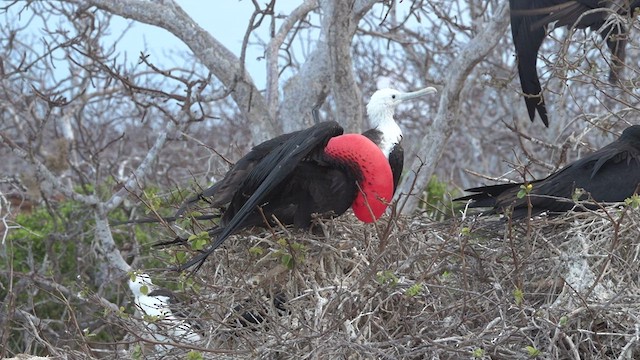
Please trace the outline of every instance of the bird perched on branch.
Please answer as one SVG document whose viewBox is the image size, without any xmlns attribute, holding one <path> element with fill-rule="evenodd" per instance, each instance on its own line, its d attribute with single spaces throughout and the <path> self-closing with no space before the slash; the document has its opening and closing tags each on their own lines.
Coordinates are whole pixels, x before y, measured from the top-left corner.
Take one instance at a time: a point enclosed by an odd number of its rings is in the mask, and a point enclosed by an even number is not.
<svg viewBox="0 0 640 360">
<path fill-rule="evenodd" d="M 373 222 L 381 216 L 390 202 L 401 175 L 403 164 L 403 151 L 401 146 L 402 132 L 393 117 L 395 108 L 401 102 L 437 91 L 429 87 L 418 91 L 405 93 L 392 89 L 382 89 L 373 94 L 367 106 L 367 111 L 372 128 L 362 134 L 343 134 L 343 129 L 335 122 L 324 122 L 307 129 L 282 135 L 258 145 L 234 165 L 222 180 L 195 197 L 188 199 L 178 213 L 183 212 L 199 199 L 208 199 L 211 207 L 224 208 L 218 227 L 209 231 L 214 241 L 208 248 L 181 266 L 181 270 L 197 265 L 196 270 L 200 267 L 206 258 L 232 234 L 243 228 L 275 224 L 274 217 L 281 223 L 299 228 L 309 228 L 313 214 L 331 214 L 338 217 L 351 207 L 358 218 L 365 222 Z"/>
<path fill-rule="evenodd" d="M 534 121 L 536 111 L 547 128 L 548 126 L 548 116 L 536 67 L 538 51 L 546 35 L 546 26 L 556 21 L 555 27 L 561 27 L 566 26 L 581 29 L 589 28 L 595 31 L 599 31 L 612 53 L 609 81 L 614 84 L 618 79 L 624 64 L 627 32 L 626 25 L 619 21 L 620 16 L 627 16 L 640 6 L 640 0 L 510 0 L 511 20 L 512 35 L 517 57 L 519 77 L 530 119 Z"/>
<path fill-rule="evenodd" d="M 598 150 L 572 163 L 543 179 L 524 183 L 515 183 L 478 187 L 465 190 L 474 194 L 455 199 L 454 201 L 470 201 L 470 207 L 492 207 L 485 214 L 505 213 L 510 214 L 513 219 L 520 219 L 529 216 L 529 202 L 532 216 L 545 212 L 556 214 L 568 211 L 575 208 L 574 196 L 579 200 L 591 199 L 598 202 L 621 202 L 637 193 L 640 182 L 640 125 L 634 125 L 627 128 L 617 140 Z M 595 209 L 599 206 L 586 204 L 587 208 Z M 519 191 L 523 191 L 522 196 L 518 196 Z M 585 191 L 576 193 L 579 188 Z"/>
</svg>

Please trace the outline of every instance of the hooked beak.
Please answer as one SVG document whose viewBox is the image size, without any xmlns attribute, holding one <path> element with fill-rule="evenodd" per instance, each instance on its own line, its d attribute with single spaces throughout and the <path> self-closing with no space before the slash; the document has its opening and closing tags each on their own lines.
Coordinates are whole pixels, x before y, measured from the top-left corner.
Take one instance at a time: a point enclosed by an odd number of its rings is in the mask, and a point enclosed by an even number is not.
<svg viewBox="0 0 640 360">
<path fill-rule="evenodd" d="M 438 93 L 437 92 L 437 90 L 433 87 L 426 87 L 426 88 L 412 92 L 407 93 L 403 93 L 398 96 L 400 101 L 403 101 L 430 94 Z"/>
</svg>

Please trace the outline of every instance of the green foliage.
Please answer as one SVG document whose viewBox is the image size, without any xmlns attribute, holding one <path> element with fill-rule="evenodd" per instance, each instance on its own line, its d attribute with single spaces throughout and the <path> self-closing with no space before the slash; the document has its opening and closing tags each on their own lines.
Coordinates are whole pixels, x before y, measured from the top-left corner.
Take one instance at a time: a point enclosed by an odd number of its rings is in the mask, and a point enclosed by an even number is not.
<svg viewBox="0 0 640 360">
<path fill-rule="evenodd" d="M 439 181 L 435 175 L 433 175 L 430 180 L 427 186 L 427 203 L 435 205 L 439 203 L 442 203 L 447 192 L 447 183 Z"/>
<path fill-rule="evenodd" d="M 95 194 L 95 187 L 93 184 L 89 183 L 84 183 L 86 184 L 76 186 L 74 187 L 74 191 L 81 194 L 88 195 Z M 112 182 L 113 185 L 116 182 Z"/>
<path fill-rule="evenodd" d="M 152 315 L 144 314 L 143 313 L 142 318 L 145 322 L 152 323 L 162 320 L 162 317 L 158 315 Z"/>
<path fill-rule="evenodd" d="M 85 337 L 90 338 L 95 338 L 96 336 L 96 334 L 91 332 L 89 328 L 85 328 L 84 330 L 83 328 L 83 333 Z"/>
<path fill-rule="evenodd" d="M 439 276 L 441 281 L 444 282 L 448 281 L 452 277 L 452 273 L 450 271 L 446 270 L 444 270 L 440 276 Z"/>
<path fill-rule="evenodd" d="M 516 305 L 521 306 L 524 300 L 524 294 L 521 288 L 516 288 L 513 290 L 513 294 Z"/>
<path fill-rule="evenodd" d="M 121 318 L 125 319 L 129 317 L 128 312 L 127 314 L 126 309 L 124 306 L 120 306 L 116 315 Z M 105 308 L 105 314 L 102 316 L 106 317 L 107 315 L 106 311 L 107 312 L 110 310 L 106 308 Z"/>
<path fill-rule="evenodd" d="M 264 249 L 261 249 L 263 248 L 256 246 L 254 246 L 249 249 L 249 251 L 250 255 L 254 257 L 259 257 L 263 255 L 264 253 Z"/>
<path fill-rule="evenodd" d="M 629 206 L 634 209 L 638 209 L 636 208 L 640 207 L 640 196 L 637 194 L 633 194 L 632 196 L 624 200 L 625 204 L 625 205 Z"/>
<path fill-rule="evenodd" d="M 71 201 L 66 201 L 49 208 L 43 206 L 35 207 L 31 213 L 18 213 L 14 221 L 21 227 L 10 230 L 7 239 L 7 255 L 13 258 L 13 271 L 22 272 L 30 271 L 30 264 L 43 264 L 48 266 L 44 270 L 47 275 L 64 274 L 74 272 L 76 268 L 76 261 L 78 250 L 78 239 L 86 244 L 90 244 L 91 237 L 84 236 L 84 232 L 89 230 L 89 223 L 93 220 L 83 213 L 78 205 Z M 57 234 L 67 235 L 72 234 L 80 234 L 79 238 L 63 238 Z M 6 261 L 0 268 L 5 269 L 7 265 Z"/>
<path fill-rule="evenodd" d="M 206 231 L 202 231 L 197 234 L 193 234 L 188 237 L 188 241 L 191 245 L 192 248 L 197 251 L 203 250 L 208 243 L 209 243 L 210 237 L 208 232 Z"/>
<path fill-rule="evenodd" d="M 451 200 L 450 194 L 454 193 L 456 191 L 448 188 L 447 183 L 440 181 L 434 174 L 429 181 L 425 190 L 426 196 L 426 201 L 420 204 L 420 208 L 426 210 L 429 216 L 437 220 L 442 220 L 454 212 L 452 209 L 456 207 L 462 207 L 458 204 L 454 204 Z"/>
<path fill-rule="evenodd" d="M 144 358 L 144 355 L 143 350 L 140 344 L 137 344 L 133 346 L 133 351 L 131 351 L 131 355 L 132 359 L 136 360 L 140 360 Z"/>
<path fill-rule="evenodd" d="M 410 287 L 405 291 L 405 295 L 412 297 L 419 295 L 423 290 L 423 288 L 422 284 L 418 283 L 416 283 Z"/>
<path fill-rule="evenodd" d="M 525 349 L 527 353 L 528 356 L 532 358 L 535 358 L 541 355 L 541 351 L 538 349 L 532 346 L 527 346 Z"/>
<path fill-rule="evenodd" d="M 203 360 L 204 358 L 202 354 L 196 351 L 193 350 L 189 352 L 186 357 L 187 360 Z"/>
<path fill-rule="evenodd" d="M 562 316 L 559 321 L 558 325 L 561 327 L 563 327 L 567 325 L 569 318 L 566 316 Z"/>
<path fill-rule="evenodd" d="M 195 293 L 200 293 L 200 285 L 197 284 L 192 276 L 189 276 L 189 272 L 182 272 L 179 277 L 176 283 L 178 288 L 173 289 L 183 292 L 194 289 Z M 166 286 L 169 288 L 174 288 L 171 286 Z"/>
<path fill-rule="evenodd" d="M 175 264 L 185 264 L 188 259 L 188 254 L 184 251 L 176 251 L 174 254 Z"/>
<path fill-rule="evenodd" d="M 118 316 L 126 318 L 128 309 L 122 307 L 114 315 L 111 310 L 101 308 L 98 304 L 81 300 L 90 298 L 100 284 L 84 283 L 96 276 L 97 271 L 94 255 L 95 220 L 93 211 L 84 205 L 71 200 L 49 201 L 50 202 L 32 208 L 30 212 L 17 212 L 14 219 L 16 226 L 9 229 L 0 259 L 0 299 L 6 299 L 9 291 L 20 276 L 26 278 L 35 272 L 37 277 L 45 281 L 60 284 L 82 299 L 71 297 L 66 294 L 46 288 L 37 281 L 28 283 L 27 287 L 15 294 L 15 304 L 20 304 L 22 310 L 32 313 L 43 319 L 69 319 L 69 309 L 75 309 L 80 314 L 92 317 L 79 319 L 79 323 L 89 321 L 96 317 Z M 130 227 L 112 227 L 112 234 L 117 247 L 134 243 L 144 247 L 156 241 L 149 229 L 150 224 Z M 85 337 L 97 342 L 107 342 L 113 339 L 114 333 L 101 328 L 97 329 L 84 328 L 79 330 L 77 335 Z M 9 326 L 7 347 L 8 351 L 18 353 L 24 351 L 19 327 L 14 333 Z M 117 287 L 109 287 L 99 295 L 114 303 L 118 304 L 122 302 L 122 295 Z M 90 186 L 84 186 L 75 190 L 84 194 L 98 194 L 112 190 L 110 186 L 102 185 L 97 188 Z M 110 221 L 123 221 L 129 218 L 128 211 L 121 208 L 110 212 Z M 143 267 L 155 267 L 166 266 L 166 261 L 151 259 Z M 41 353 L 37 348 L 31 352 L 35 355 L 46 355 L 46 349 Z"/>
<path fill-rule="evenodd" d="M 186 214 L 181 218 L 176 220 L 176 225 L 182 228 L 187 229 L 193 229 L 199 224 L 197 219 L 205 214 L 199 211 L 191 211 Z M 213 223 L 215 225 L 219 224 L 219 219 L 215 219 Z"/>
<path fill-rule="evenodd" d="M 151 214 L 156 212 L 163 207 L 164 202 L 163 197 L 158 195 L 158 190 L 154 188 L 148 188 L 143 191 L 141 197 L 146 205 L 145 212 L 147 214 Z"/>
<path fill-rule="evenodd" d="M 520 185 L 520 189 L 518 193 L 517 194 L 517 198 L 520 199 L 521 199 L 530 194 L 533 188 L 533 185 L 529 183 L 527 184 Z"/>
<path fill-rule="evenodd" d="M 272 255 L 279 259 L 281 264 L 290 270 L 293 269 L 296 264 L 302 264 L 305 260 L 307 249 L 303 244 L 296 242 L 290 242 L 285 239 L 281 238 L 276 243 L 281 247 Z"/>
<path fill-rule="evenodd" d="M 473 350 L 472 355 L 473 358 L 483 358 L 485 355 L 485 350 L 481 348 L 477 348 Z"/>
<path fill-rule="evenodd" d="M 576 188 L 573 193 L 572 196 L 572 200 L 575 202 L 579 201 L 586 192 L 584 189 L 580 188 Z"/>
<path fill-rule="evenodd" d="M 396 286 L 399 280 L 397 277 L 392 271 L 388 270 L 383 270 L 385 271 L 379 271 L 376 275 L 376 280 L 379 284 L 383 285 Z"/>
</svg>

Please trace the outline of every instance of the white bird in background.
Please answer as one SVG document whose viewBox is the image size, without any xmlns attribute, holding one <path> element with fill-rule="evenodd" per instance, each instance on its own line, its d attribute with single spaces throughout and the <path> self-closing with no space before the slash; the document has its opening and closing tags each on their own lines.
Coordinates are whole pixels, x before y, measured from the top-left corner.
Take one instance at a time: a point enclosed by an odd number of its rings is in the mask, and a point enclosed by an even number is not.
<svg viewBox="0 0 640 360">
<path fill-rule="evenodd" d="M 196 343 L 202 340 L 202 336 L 194 329 L 194 325 L 188 322 L 186 317 L 182 317 L 180 313 L 175 311 L 177 302 L 176 296 L 169 290 L 160 288 L 153 284 L 149 275 L 144 273 L 135 273 L 130 276 L 129 283 L 129 287 L 134 296 L 134 302 L 141 318 L 146 322 L 149 333 L 151 336 L 150 340 L 158 342 L 189 343 Z M 157 345 L 162 349 L 168 350 L 173 346 L 165 345 Z"/>
</svg>

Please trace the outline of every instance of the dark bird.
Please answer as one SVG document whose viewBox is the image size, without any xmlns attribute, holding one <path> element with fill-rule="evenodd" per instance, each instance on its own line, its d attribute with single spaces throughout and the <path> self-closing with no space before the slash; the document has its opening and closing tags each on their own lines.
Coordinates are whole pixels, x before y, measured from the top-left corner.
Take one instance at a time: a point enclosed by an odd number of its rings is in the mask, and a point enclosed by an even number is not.
<svg viewBox="0 0 640 360">
<path fill-rule="evenodd" d="M 609 79 L 611 83 L 617 82 L 624 63 L 627 31 L 625 25 L 618 20 L 617 15 L 626 16 L 640 6 L 640 0 L 571 0 L 510 0 L 511 20 L 512 35 L 518 63 L 518 69 L 521 85 L 530 119 L 534 121 L 536 110 L 544 124 L 548 127 L 548 116 L 537 71 L 537 57 L 539 49 L 546 35 L 547 25 L 557 21 L 554 28 L 566 26 L 581 29 L 589 28 L 594 31 L 599 31 L 612 53 L 611 68 Z"/>
<path fill-rule="evenodd" d="M 474 194 L 455 199 L 454 201 L 466 201 L 471 200 L 470 207 L 492 207 L 485 214 L 510 213 L 513 219 L 527 218 L 529 209 L 528 200 L 531 204 L 531 216 L 546 212 L 556 214 L 568 211 L 576 207 L 573 199 L 577 189 L 585 190 L 577 199 L 582 200 L 591 199 L 598 202 L 622 202 L 637 192 L 640 181 L 640 125 L 634 125 L 627 128 L 617 140 L 598 150 L 566 166 L 560 170 L 541 180 L 535 180 L 528 183 L 512 183 L 472 188 L 465 190 Z M 525 196 L 520 198 L 517 195 L 523 185 L 530 184 L 529 199 Z M 587 204 L 586 208 L 595 209 L 599 207 L 595 204 Z"/>
<path fill-rule="evenodd" d="M 196 271 L 208 256 L 232 234 L 246 227 L 274 225 L 274 216 L 280 223 L 304 229 L 310 227 L 312 214 L 342 215 L 350 206 L 361 221 L 373 222 L 383 214 L 392 197 L 402 172 L 403 158 L 401 145 L 402 132 L 393 118 L 395 108 L 400 102 L 420 96 L 437 92 L 434 88 L 429 87 L 415 92 L 405 93 L 391 89 L 383 89 L 374 93 L 366 108 L 372 128 L 362 134 L 343 134 L 343 129 L 335 122 L 324 122 L 307 129 L 282 135 L 256 146 L 233 166 L 222 180 L 193 198 L 187 200 L 178 213 L 182 212 L 199 199 L 206 199 L 212 207 L 223 209 L 218 227 L 209 231 L 214 240 L 208 248 L 181 266 L 180 271 L 197 265 Z"/>
</svg>

